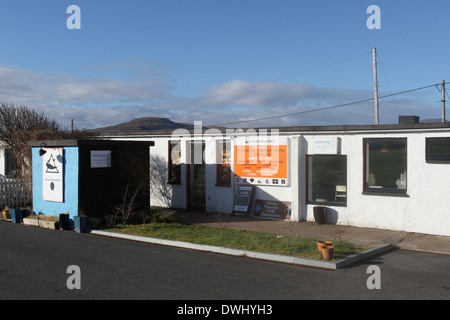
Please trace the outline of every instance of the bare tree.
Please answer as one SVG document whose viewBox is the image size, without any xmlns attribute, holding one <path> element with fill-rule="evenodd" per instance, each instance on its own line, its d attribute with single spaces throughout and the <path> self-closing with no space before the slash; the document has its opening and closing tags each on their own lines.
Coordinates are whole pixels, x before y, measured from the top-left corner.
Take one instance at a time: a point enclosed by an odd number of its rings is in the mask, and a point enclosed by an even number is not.
<svg viewBox="0 0 450 320">
<path fill-rule="evenodd" d="M 223 233 L 225 228 L 226 228 L 228 221 L 229 220 L 227 215 L 221 212 L 218 212 L 216 216 L 217 224 L 219 225 L 220 231 L 220 239 L 223 240 Z"/>
<path fill-rule="evenodd" d="M 49 119 L 44 113 L 39 113 L 34 110 L 22 105 L 18 106 L 12 104 L 2 103 L 0 106 L 0 140 L 4 142 L 8 146 L 12 147 L 15 142 L 17 133 L 27 131 L 44 130 L 48 132 L 57 133 L 63 132 L 62 127 L 54 120 Z"/>
<path fill-rule="evenodd" d="M 16 165 L 18 169 L 17 175 L 22 179 L 31 182 L 32 178 L 32 159 L 31 148 L 27 144 L 28 141 L 37 140 L 41 140 L 54 139 L 56 133 L 50 130 L 42 130 L 34 129 L 36 130 L 19 131 L 14 134 L 12 138 L 12 143 L 10 147 L 16 159 Z"/>
<path fill-rule="evenodd" d="M 122 204 L 117 206 L 114 210 L 115 214 L 115 220 L 121 219 L 124 227 L 125 227 L 127 221 L 132 215 L 136 213 L 135 208 L 136 210 L 136 205 L 135 200 L 138 195 L 140 190 L 144 185 L 140 184 L 135 188 L 134 192 L 130 189 L 131 185 L 127 184 L 124 191 L 123 199 Z"/>
<path fill-rule="evenodd" d="M 17 162 L 18 176 L 22 179 L 31 181 L 31 149 L 27 144 L 28 141 L 37 140 L 62 139 L 70 139 L 86 138 L 93 135 L 93 132 L 83 131 L 65 132 L 63 128 L 54 120 L 49 119 L 44 113 L 39 113 L 25 106 L 17 106 L 13 104 L 2 103 L 0 106 L 0 139 L 8 148 L 12 150 Z"/>
<path fill-rule="evenodd" d="M 328 234 L 333 237 L 335 241 L 343 242 L 342 241 L 342 234 L 344 234 L 346 232 L 344 228 L 338 226 L 334 226 L 329 230 Z"/>
</svg>

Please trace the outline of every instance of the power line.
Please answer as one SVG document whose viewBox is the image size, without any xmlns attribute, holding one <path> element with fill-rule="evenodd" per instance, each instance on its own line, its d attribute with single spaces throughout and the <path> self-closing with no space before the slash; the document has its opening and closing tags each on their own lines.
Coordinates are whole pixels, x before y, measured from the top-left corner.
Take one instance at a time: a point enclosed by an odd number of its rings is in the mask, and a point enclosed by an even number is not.
<svg viewBox="0 0 450 320">
<path fill-rule="evenodd" d="M 333 62 L 326 64 L 322 66 L 316 67 L 306 70 L 286 76 L 276 79 L 273 81 L 277 81 L 292 77 L 293 77 L 306 73 L 322 69 L 328 67 L 344 62 L 348 61 L 353 60 L 362 56 L 364 56 L 372 52 L 370 51 L 366 52 L 365 52 L 352 57 L 346 58 Z"/>
<path fill-rule="evenodd" d="M 348 61 L 353 60 L 366 55 L 371 52 L 364 52 L 357 55 L 332 62 L 327 64 L 302 71 L 288 75 L 277 78 L 273 80 L 268 80 L 268 82 L 277 82 L 281 80 L 287 79 L 307 73 L 322 69 L 335 65 Z M 230 95 L 229 89 L 227 92 L 216 94 L 210 96 L 206 96 L 197 98 L 203 102 L 206 102 L 210 100 L 213 100 Z M 259 82 L 251 84 L 250 82 L 248 86 L 243 88 L 239 88 L 233 91 L 233 94 L 238 94 L 242 92 L 247 91 L 253 88 L 257 88 Z M 191 103 L 184 103 L 177 105 L 171 108 L 178 108 L 185 107 L 193 105 L 195 101 Z M 193 99 L 196 100 L 198 99 Z"/>
<path fill-rule="evenodd" d="M 381 67 L 382 71 L 383 74 L 386 82 L 389 89 L 389 92 L 392 93 L 392 91 L 386 75 L 383 65 L 381 61 L 379 53 L 377 51 L 378 61 Z M 400 114 L 399 111 L 396 101 L 393 97 L 392 100 L 397 111 L 398 116 Z"/>
<path fill-rule="evenodd" d="M 287 114 L 268 117 L 255 119 L 246 120 L 234 122 L 224 123 L 213 125 L 216 126 L 220 126 L 245 123 L 259 121 L 268 120 L 272 119 L 304 114 L 321 111 L 347 106 L 367 102 L 374 100 L 373 96 L 372 98 L 346 103 L 327 107 L 319 108 L 298 112 Z M 382 96 L 379 96 L 379 99 L 385 98 L 421 90 L 435 86 L 440 84 L 434 84 L 426 86 L 417 88 L 403 91 Z"/>
</svg>

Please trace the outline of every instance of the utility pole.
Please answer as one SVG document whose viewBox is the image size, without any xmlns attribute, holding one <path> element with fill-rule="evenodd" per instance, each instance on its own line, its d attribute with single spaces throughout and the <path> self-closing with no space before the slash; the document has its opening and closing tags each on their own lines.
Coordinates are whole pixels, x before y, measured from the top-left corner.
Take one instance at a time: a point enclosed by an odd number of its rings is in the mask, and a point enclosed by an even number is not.
<svg viewBox="0 0 450 320">
<path fill-rule="evenodd" d="M 445 80 L 443 80 L 442 83 L 442 115 L 442 123 L 445 123 L 446 121 L 446 111 L 445 102 L 446 104 L 445 95 Z"/>
<path fill-rule="evenodd" d="M 377 73 L 377 65 L 376 52 L 376 48 L 373 48 L 373 60 L 374 80 L 374 90 L 375 110 L 375 124 L 378 125 L 379 123 L 379 112 L 378 93 Z"/>
</svg>

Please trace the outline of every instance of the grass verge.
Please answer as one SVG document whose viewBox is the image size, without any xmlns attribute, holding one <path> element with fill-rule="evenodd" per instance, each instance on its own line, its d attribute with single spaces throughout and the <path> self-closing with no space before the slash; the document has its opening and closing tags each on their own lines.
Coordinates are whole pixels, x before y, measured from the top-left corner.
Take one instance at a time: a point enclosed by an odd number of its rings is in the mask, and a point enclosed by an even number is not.
<svg viewBox="0 0 450 320">
<path fill-rule="evenodd" d="M 292 236 L 263 233 L 240 229 L 199 226 L 200 225 L 188 225 L 176 223 L 160 223 L 155 224 L 116 226 L 102 228 L 103 231 L 112 232 L 178 241 L 231 248 L 252 251 L 284 255 L 318 260 L 322 260 L 322 254 L 318 252 L 316 240 Z M 339 260 L 351 255 L 362 252 L 369 248 L 345 242 L 335 242 L 334 256 L 334 260 Z"/>
</svg>

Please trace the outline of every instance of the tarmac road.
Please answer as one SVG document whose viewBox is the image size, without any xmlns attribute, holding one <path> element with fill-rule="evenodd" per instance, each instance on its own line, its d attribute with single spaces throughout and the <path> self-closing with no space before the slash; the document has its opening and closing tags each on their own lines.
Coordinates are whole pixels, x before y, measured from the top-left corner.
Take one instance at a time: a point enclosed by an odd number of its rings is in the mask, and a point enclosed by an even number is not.
<svg viewBox="0 0 450 320">
<path fill-rule="evenodd" d="M 398 250 L 348 268 L 330 271 L 255 260 L 147 244 L 68 231 L 50 230 L 0 221 L 0 231 L 2 242 L 0 249 L 0 299 L 6 300 L 25 299 L 76 299 L 134 299 L 157 300 L 229 300 L 254 299 L 258 300 L 347 299 L 450 299 L 450 256 Z M 380 289 L 369 289 L 366 284 L 369 278 L 368 267 L 374 265 L 380 268 Z M 69 289 L 66 282 L 74 275 L 66 270 L 73 265 L 80 267 L 80 289 Z"/>
</svg>

